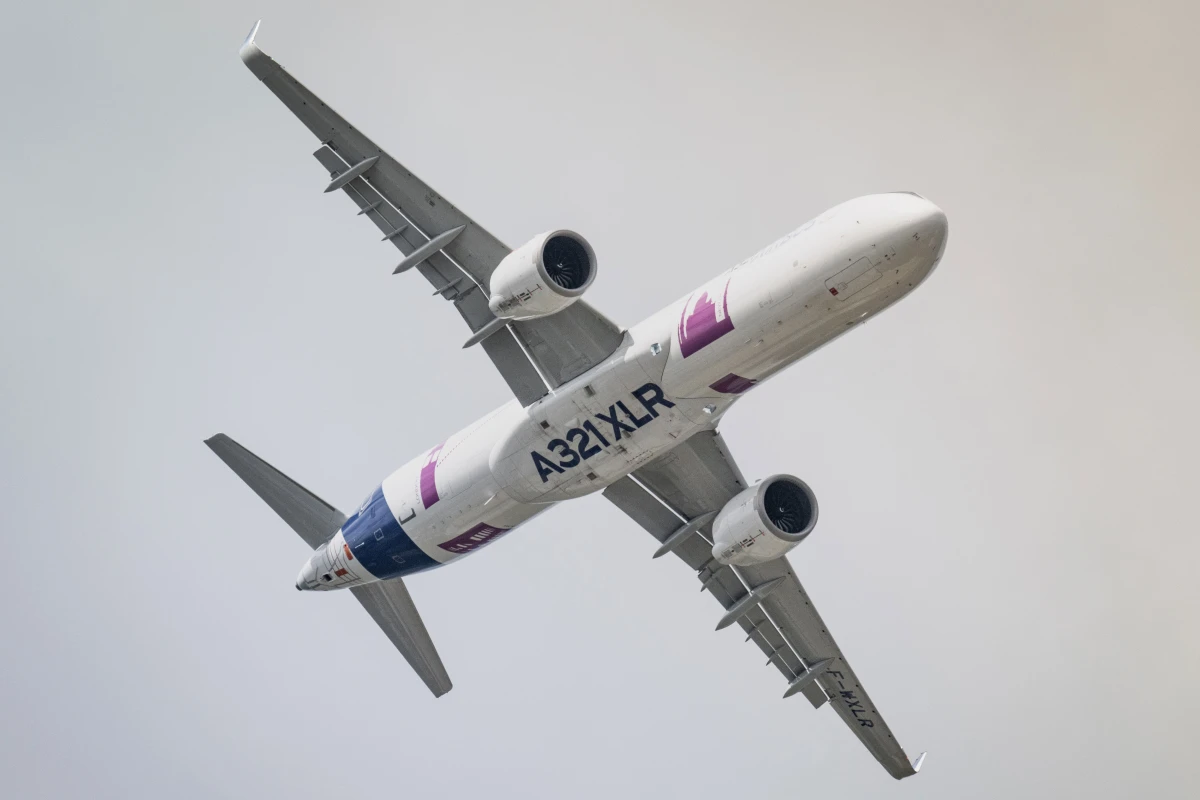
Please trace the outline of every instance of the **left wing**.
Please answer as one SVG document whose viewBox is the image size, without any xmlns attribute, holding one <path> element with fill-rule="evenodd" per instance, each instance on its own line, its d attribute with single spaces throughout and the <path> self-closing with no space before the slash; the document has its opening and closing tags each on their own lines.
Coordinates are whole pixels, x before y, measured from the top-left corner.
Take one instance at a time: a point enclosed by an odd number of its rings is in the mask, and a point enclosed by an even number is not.
<svg viewBox="0 0 1200 800">
<path fill-rule="evenodd" d="M 415 268 L 434 286 L 434 294 L 452 302 L 473 331 L 468 344 L 480 343 L 522 404 L 527 405 L 606 359 L 623 340 L 622 330 L 582 300 L 547 318 L 505 324 L 490 312 L 486 296 L 491 272 L 511 250 L 384 151 L 283 69 L 254 43 L 257 22 L 239 51 L 244 63 L 323 143 L 314 155 L 332 177 L 326 191 L 342 190 L 405 257 L 395 270 L 401 272 Z"/>
<path fill-rule="evenodd" d="M 815 708 L 831 700 L 836 712 L 894 778 L 900 779 L 917 773 L 925 754 L 910 762 L 833 639 L 785 557 L 752 567 L 723 566 L 712 557 L 711 516 L 747 485 L 717 431 L 703 431 L 604 490 L 604 495 L 663 544 L 656 556 L 671 549 L 698 574 L 703 586 L 727 611 L 717 629 L 736 621 L 788 681 L 786 696 L 802 692 Z M 693 527 L 684 525 L 689 520 L 701 522 Z"/>
</svg>

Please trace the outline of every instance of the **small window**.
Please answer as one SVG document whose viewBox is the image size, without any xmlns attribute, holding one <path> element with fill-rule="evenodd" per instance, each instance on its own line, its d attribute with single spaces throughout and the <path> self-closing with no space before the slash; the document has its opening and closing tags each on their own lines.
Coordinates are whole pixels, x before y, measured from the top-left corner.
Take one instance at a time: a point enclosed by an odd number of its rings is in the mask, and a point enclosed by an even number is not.
<svg viewBox="0 0 1200 800">
<path fill-rule="evenodd" d="M 328 573 L 326 573 L 321 576 L 324 582 L 328 582 L 332 581 L 332 576 Z"/>
<path fill-rule="evenodd" d="M 584 386 L 586 396 L 591 397 L 595 396 L 596 393 L 590 384 Z"/>
<path fill-rule="evenodd" d="M 550 427 L 550 425 L 547 421 L 543 420 L 540 424 L 542 429 L 547 431 Z"/>
<path fill-rule="evenodd" d="M 378 541 L 382 541 L 384 537 L 384 534 L 381 528 L 374 531 L 374 538 Z"/>
</svg>

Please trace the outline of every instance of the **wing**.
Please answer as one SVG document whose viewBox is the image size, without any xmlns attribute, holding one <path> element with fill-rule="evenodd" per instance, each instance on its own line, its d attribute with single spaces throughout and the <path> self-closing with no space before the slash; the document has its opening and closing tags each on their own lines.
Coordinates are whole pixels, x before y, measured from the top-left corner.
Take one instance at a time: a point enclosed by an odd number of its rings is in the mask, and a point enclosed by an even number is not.
<svg viewBox="0 0 1200 800">
<path fill-rule="evenodd" d="M 523 405 L 528 405 L 549 391 L 588 370 L 612 353 L 624 338 L 621 329 L 581 300 L 548 318 L 505 324 L 488 309 L 487 288 L 491 272 L 511 250 L 385 152 L 289 74 L 255 45 L 256 24 L 240 49 L 240 56 L 249 68 L 323 143 L 314 154 L 332 178 L 325 192 L 342 190 L 403 256 L 395 272 L 417 269 L 434 288 L 433 294 L 453 303 L 472 331 L 465 347 L 479 342 Z"/>
<path fill-rule="evenodd" d="M 671 550 L 698 574 L 703 586 L 727 611 L 717 629 L 736 621 L 747 634 L 790 683 L 784 697 L 802 692 L 815 708 L 829 701 L 837 713 L 892 776 L 899 779 L 916 774 L 925 754 L 910 762 L 841 652 L 785 557 L 754 567 L 726 567 L 713 560 L 710 540 L 712 515 L 747 485 L 717 432 L 700 432 L 664 455 L 607 488 L 604 495 L 663 544 L 656 556 Z"/>
</svg>

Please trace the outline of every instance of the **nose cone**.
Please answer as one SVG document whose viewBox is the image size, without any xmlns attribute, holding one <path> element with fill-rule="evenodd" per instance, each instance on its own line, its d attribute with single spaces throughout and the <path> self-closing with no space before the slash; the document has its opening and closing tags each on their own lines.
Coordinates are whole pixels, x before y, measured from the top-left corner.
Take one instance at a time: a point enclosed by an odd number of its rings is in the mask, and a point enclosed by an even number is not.
<svg viewBox="0 0 1200 800">
<path fill-rule="evenodd" d="M 923 231 L 929 244 L 930 257 L 932 262 L 930 268 L 936 267 L 944 254 L 948 238 L 948 221 L 945 213 L 937 206 L 927 201 L 927 207 L 922 216 L 922 220 L 917 231 Z"/>
<path fill-rule="evenodd" d="M 944 212 L 936 205 L 920 195 L 913 192 L 895 192 L 888 196 L 892 207 L 898 218 L 904 220 L 901 224 L 927 264 L 927 270 L 932 270 L 943 256 L 948 236 L 948 221 Z"/>
</svg>

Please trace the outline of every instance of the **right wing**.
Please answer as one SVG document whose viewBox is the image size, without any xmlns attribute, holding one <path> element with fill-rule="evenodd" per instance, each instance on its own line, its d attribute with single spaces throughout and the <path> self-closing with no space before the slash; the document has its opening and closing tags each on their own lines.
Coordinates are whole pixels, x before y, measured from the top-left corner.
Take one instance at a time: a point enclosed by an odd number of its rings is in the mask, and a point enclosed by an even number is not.
<svg viewBox="0 0 1200 800">
<path fill-rule="evenodd" d="M 884 721 L 811 602 L 785 556 L 750 568 L 723 566 L 712 557 L 711 516 L 748 485 L 716 431 L 701 431 L 650 463 L 608 487 L 602 494 L 663 544 L 657 555 L 671 550 L 696 572 L 706 590 L 727 610 L 718 630 L 735 621 L 790 684 L 783 697 L 802 692 L 815 708 L 831 700 L 837 714 L 893 777 L 899 779 L 916 774 L 925 755 L 910 761 Z M 674 542 L 671 534 L 679 532 L 687 520 L 707 520 Z"/>
<path fill-rule="evenodd" d="M 487 293 L 491 273 L 511 250 L 384 151 L 288 73 L 255 44 L 256 24 L 239 51 L 247 66 L 323 143 L 314 154 L 332 178 L 326 191 L 341 189 L 405 257 L 397 270 L 415 268 L 434 286 L 434 294 L 452 302 L 473 332 L 468 344 L 480 343 L 523 406 L 527 405 L 606 359 L 622 341 L 623 334 L 617 326 L 582 300 L 549 317 L 504 325 L 489 311 Z"/>
</svg>

